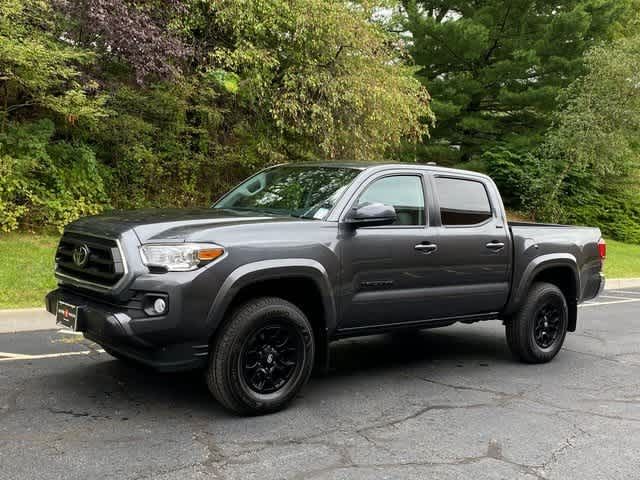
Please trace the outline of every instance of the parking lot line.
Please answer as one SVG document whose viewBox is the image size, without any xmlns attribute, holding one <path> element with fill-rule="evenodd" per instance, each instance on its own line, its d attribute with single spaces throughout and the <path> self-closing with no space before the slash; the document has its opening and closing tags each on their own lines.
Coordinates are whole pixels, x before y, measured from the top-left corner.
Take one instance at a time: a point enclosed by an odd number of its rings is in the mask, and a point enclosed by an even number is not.
<svg viewBox="0 0 640 480">
<path fill-rule="evenodd" d="M 580 308 L 583 308 L 596 306 L 607 305 L 618 304 L 629 303 L 633 303 L 640 302 L 640 298 L 636 299 L 628 299 L 616 301 L 596 302 L 592 303 L 588 302 L 577 306 Z"/>
<path fill-rule="evenodd" d="M 636 300 L 639 298 L 631 297 L 625 297 L 617 295 L 601 295 L 597 298 L 613 298 L 621 300 Z"/>
<path fill-rule="evenodd" d="M 10 353 L 0 352 L 0 362 L 16 361 L 21 360 L 35 360 L 53 358 L 61 357 L 72 356 L 88 355 L 92 353 L 104 353 L 104 349 L 95 349 L 97 350 L 76 351 L 72 352 L 68 352 L 45 354 L 34 355 L 16 354 Z"/>
<path fill-rule="evenodd" d="M 4 352 L 0 352 L 0 359 L 7 358 L 12 359 L 23 358 L 28 355 L 21 354 L 9 353 Z"/>
</svg>

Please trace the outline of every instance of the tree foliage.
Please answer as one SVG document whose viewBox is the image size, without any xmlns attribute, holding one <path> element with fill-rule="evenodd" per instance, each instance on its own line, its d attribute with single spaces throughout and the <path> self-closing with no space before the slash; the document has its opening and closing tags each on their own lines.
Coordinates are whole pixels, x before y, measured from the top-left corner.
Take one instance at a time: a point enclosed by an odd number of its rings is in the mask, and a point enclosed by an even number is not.
<svg viewBox="0 0 640 480">
<path fill-rule="evenodd" d="M 412 71 L 398 62 L 398 52 L 391 47 L 389 35 L 368 20 L 367 11 L 347 2 L 332 0 L 222 0 L 215 2 L 196 2 L 191 10 L 190 23 L 186 27 L 199 55 L 198 68 L 205 79 L 221 85 L 225 94 L 242 109 L 244 116 L 252 119 L 250 132 L 260 131 L 269 144 L 255 145 L 257 154 L 266 147 L 275 160 L 321 156 L 325 158 L 357 160 L 379 158 L 402 139 L 419 140 L 427 131 L 419 119 L 431 118 L 426 91 L 413 78 Z M 245 137 L 246 145 L 254 143 Z"/>
<path fill-rule="evenodd" d="M 3 134 L 0 138 L 3 175 L 0 183 L 1 229 L 42 225 L 60 226 L 73 217 L 111 206 L 118 207 L 207 205 L 228 186 L 251 170 L 278 162 L 311 159 L 375 159 L 392 153 L 401 141 L 415 141 L 427 134 L 431 114 L 427 92 L 404 63 L 395 37 L 370 20 L 370 6 L 338 0 L 26 0 L 0 0 L 0 89 L 3 105 Z M 24 133 L 34 136 L 33 150 L 25 149 Z M 85 181 L 94 178 L 95 189 Z"/>
<path fill-rule="evenodd" d="M 69 21 L 67 25 L 68 33 L 77 44 L 96 49 L 106 60 L 113 58 L 123 60 L 133 71 L 137 82 L 142 84 L 145 80 L 173 78 L 180 72 L 181 62 L 185 61 L 190 53 L 190 48 L 171 27 L 171 21 L 186 13 L 186 5 L 180 0 L 145 0 L 141 1 L 119 0 L 53 0 L 53 4 L 57 11 L 64 13 Z"/>
<path fill-rule="evenodd" d="M 0 230 L 7 231 L 23 226 L 61 225 L 79 216 L 97 212 L 107 200 L 93 151 L 86 146 L 60 141 L 55 134 L 56 130 L 74 129 L 80 125 L 90 125 L 106 115 L 103 105 L 105 98 L 96 92 L 97 85 L 86 77 L 81 69 L 92 60 L 92 53 L 75 47 L 64 40 L 63 34 L 57 27 L 58 19 L 48 3 L 38 0 L 1 0 L 0 6 Z"/>
<path fill-rule="evenodd" d="M 90 62 L 92 58 L 91 53 L 74 47 L 64 40 L 63 32 L 57 28 L 56 15 L 48 3 L 40 0 L 0 0 L 0 90 L 2 123 L 1 128 L 5 129 L 10 118 L 20 118 L 24 116 L 30 116 L 34 109 L 44 109 L 63 116 L 72 123 L 83 117 L 94 119 L 102 114 L 100 106 L 102 99 L 94 95 L 97 85 L 86 78 L 82 72 L 82 67 Z"/>
<path fill-rule="evenodd" d="M 236 180 L 265 165 L 298 160 L 373 160 L 387 158 L 429 161 L 486 171 L 496 179 L 508 206 L 536 219 L 594 224 L 616 238 L 640 242 L 639 145 L 640 0 L 487 0 L 373 0 L 0 0 L 0 229 L 60 227 L 74 218 L 109 208 L 206 205 Z"/>
<path fill-rule="evenodd" d="M 420 68 L 418 75 L 433 95 L 433 108 L 438 120 L 432 135 L 432 141 L 425 145 L 421 158 L 452 164 L 476 160 L 485 152 L 501 147 L 513 153 L 530 152 L 538 146 L 557 109 L 557 99 L 564 89 L 584 72 L 583 53 L 599 42 L 609 40 L 624 33 L 636 3 L 632 0 L 571 0 L 567 1 L 495 0 L 480 2 L 472 0 L 402 0 L 401 24 L 410 34 L 412 56 Z"/>
<path fill-rule="evenodd" d="M 556 124 L 548 133 L 545 143 L 539 153 L 540 157 L 555 165 L 555 171 L 547 197 L 550 205 L 558 204 L 554 216 L 572 221 L 601 225 L 605 231 L 623 240 L 640 242 L 640 35 L 593 48 L 586 56 L 587 73 L 572 84 L 566 93 L 566 107 L 558 114 Z"/>
</svg>

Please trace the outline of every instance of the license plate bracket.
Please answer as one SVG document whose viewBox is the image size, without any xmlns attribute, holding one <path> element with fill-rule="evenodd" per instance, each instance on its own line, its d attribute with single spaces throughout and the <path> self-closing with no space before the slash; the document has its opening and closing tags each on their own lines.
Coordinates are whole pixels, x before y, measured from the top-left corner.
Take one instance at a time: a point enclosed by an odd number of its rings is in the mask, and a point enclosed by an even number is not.
<svg viewBox="0 0 640 480">
<path fill-rule="evenodd" d="M 59 300 L 57 304 L 56 322 L 57 324 L 70 329 L 74 331 L 80 331 L 80 327 L 79 316 L 80 309 L 77 305 L 73 305 Z"/>
</svg>

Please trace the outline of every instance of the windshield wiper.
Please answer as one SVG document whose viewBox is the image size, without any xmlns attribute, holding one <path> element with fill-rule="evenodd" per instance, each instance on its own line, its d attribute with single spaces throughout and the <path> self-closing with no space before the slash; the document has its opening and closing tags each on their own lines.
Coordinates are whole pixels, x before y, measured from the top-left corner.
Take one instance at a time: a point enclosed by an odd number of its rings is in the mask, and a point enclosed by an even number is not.
<svg viewBox="0 0 640 480">
<path fill-rule="evenodd" d="M 255 208 L 247 207 L 214 207 L 213 209 L 225 210 L 229 210 L 244 211 L 253 212 L 261 214 L 282 215 L 286 215 L 286 212 L 274 209 Z"/>
<path fill-rule="evenodd" d="M 304 214 L 296 214 L 292 212 L 291 211 L 290 216 L 297 218 L 306 219 L 319 220 L 313 216 Z"/>
</svg>

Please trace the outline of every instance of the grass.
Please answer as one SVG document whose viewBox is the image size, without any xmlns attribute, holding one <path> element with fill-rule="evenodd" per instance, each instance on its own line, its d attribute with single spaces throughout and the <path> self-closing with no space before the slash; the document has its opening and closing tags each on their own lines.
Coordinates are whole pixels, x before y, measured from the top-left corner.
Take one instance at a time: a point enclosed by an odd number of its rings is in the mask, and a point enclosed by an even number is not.
<svg viewBox="0 0 640 480">
<path fill-rule="evenodd" d="M 0 309 L 38 307 L 44 307 L 44 295 L 57 285 L 53 275 L 55 249 L 57 245 L 58 237 L 49 235 L 13 234 L 0 234 Z"/>
<path fill-rule="evenodd" d="M 608 278 L 640 278 L 640 245 L 634 244 L 627 244 L 612 240 L 607 240 L 607 258 L 605 262 L 605 273 Z"/>
<path fill-rule="evenodd" d="M 0 234 L 0 309 L 38 307 L 43 306 L 45 294 L 57 285 L 53 275 L 54 253 L 59 236 L 26 234 Z M 605 263 L 605 272 L 608 278 L 640 278 L 640 245 L 627 244 L 611 240 L 607 240 L 608 257 Z"/>
</svg>

